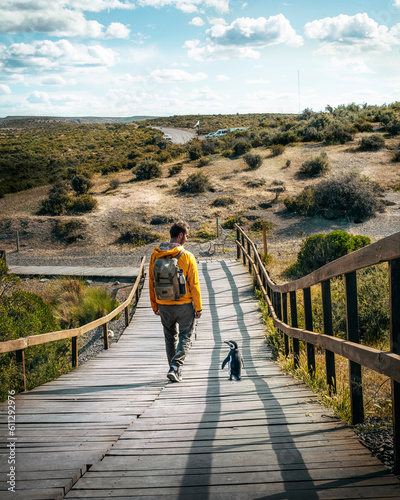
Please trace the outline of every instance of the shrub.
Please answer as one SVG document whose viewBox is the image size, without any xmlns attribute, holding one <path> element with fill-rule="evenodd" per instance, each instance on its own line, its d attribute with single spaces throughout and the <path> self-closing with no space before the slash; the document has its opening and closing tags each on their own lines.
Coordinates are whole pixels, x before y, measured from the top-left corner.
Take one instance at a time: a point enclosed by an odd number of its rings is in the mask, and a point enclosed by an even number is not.
<svg viewBox="0 0 400 500">
<path fill-rule="evenodd" d="M 155 216 L 150 220 L 150 224 L 153 225 L 162 225 L 173 222 L 173 219 L 167 216 L 163 216 L 159 215 L 161 216 Z"/>
<path fill-rule="evenodd" d="M 359 149 L 362 151 L 377 151 L 383 148 L 385 144 L 385 140 L 384 139 L 381 135 L 377 134 L 373 134 L 362 138 Z"/>
<path fill-rule="evenodd" d="M 396 149 L 398 150 L 395 150 L 393 157 L 393 161 L 395 162 L 399 162 L 400 160 L 400 149 Z"/>
<path fill-rule="evenodd" d="M 110 188 L 114 190 L 118 188 L 120 184 L 120 183 L 119 179 L 115 178 L 113 179 L 111 179 L 109 183 Z"/>
<path fill-rule="evenodd" d="M 223 157 L 228 158 L 232 156 L 233 155 L 233 151 L 231 150 L 226 150 L 221 153 L 222 158 Z"/>
<path fill-rule="evenodd" d="M 352 140 L 354 136 L 354 130 L 350 127 L 337 120 L 334 120 L 325 128 L 324 133 L 324 140 L 325 144 L 331 144 L 329 145 L 338 144 L 343 144 Z"/>
<path fill-rule="evenodd" d="M 70 209 L 75 212 L 82 213 L 90 212 L 96 208 L 98 204 L 98 201 L 92 195 L 88 194 L 84 194 L 79 196 L 72 200 Z"/>
<path fill-rule="evenodd" d="M 134 172 L 138 181 L 147 180 L 155 178 L 160 178 L 162 175 L 162 171 L 161 167 L 157 161 L 149 159 L 146 159 L 141 161 L 137 167 L 135 167 Z"/>
<path fill-rule="evenodd" d="M 378 184 L 356 174 L 346 174 L 339 177 L 321 181 L 316 187 L 308 187 L 303 190 L 297 198 L 288 198 L 284 200 L 284 204 L 289 211 L 297 212 L 303 215 L 320 215 L 329 219 L 343 218 L 352 218 L 357 219 L 368 218 L 374 215 L 377 211 L 382 209 L 383 204 L 379 198 L 380 190 Z"/>
<path fill-rule="evenodd" d="M 201 157 L 197 166 L 200 168 L 211 164 L 211 160 L 210 158 L 206 158 L 202 157 L 202 159 Z"/>
<path fill-rule="evenodd" d="M 285 146 L 281 144 L 273 144 L 275 145 L 271 145 L 270 147 L 272 154 L 273 157 L 281 155 L 285 152 Z"/>
<path fill-rule="evenodd" d="M 235 201 L 233 198 L 225 196 L 226 197 L 219 197 L 215 199 L 212 203 L 212 206 L 219 207 L 223 207 L 228 206 L 235 203 Z"/>
<path fill-rule="evenodd" d="M 192 193 L 202 193 L 208 190 L 212 190 L 212 186 L 210 182 L 209 177 L 201 172 L 190 175 L 185 181 L 182 182 L 180 189 L 181 192 Z"/>
<path fill-rule="evenodd" d="M 254 179 L 250 180 L 245 183 L 247 187 L 254 188 L 260 187 L 266 184 L 266 179 L 264 178 L 260 178 L 258 179 Z"/>
<path fill-rule="evenodd" d="M 233 146 L 234 156 L 238 156 L 242 155 L 246 153 L 252 148 L 250 140 L 248 138 L 240 137 L 235 140 L 235 142 Z"/>
<path fill-rule="evenodd" d="M 248 170 L 255 170 L 261 167 L 263 161 L 261 155 L 257 154 L 246 153 L 243 157 L 243 158 L 248 166 Z"/>
<path fill-rule="evenodd" d="M 267 232 L 274 228 L 275 226 L 275 224 L 269 221 L 265 220 L 257 220 L 259 221 L 255 221 L 250 227 L 250 230 L 256 232 L 262 231 L 263 229 L 264 224 Z"/>
<path fill-rule="evenodd" d="M 169 177 L 176 175 L 182 171 L 183 165 L 181 164 L 177 164 L 172 166 L 168 169 Z"/>
<path fill-rule="evenodd" d="M 128 224 L 121 232 L 118 242 L 122 244 L 130 244 L 134 246 L 140 246 L 144 244 L 150 243 L 160 238 L 159 234 L 145 227 L 140 226 L 135 224 Z"/>
<path fill-rule="evenodd" d="M 82 296 L 79 301 L 79 305 L 71 311 L 72 315 L 73 321 L 76 326 L 82 326 L 106 315 L 114 310 L 120 304 L 116 299 L 109 295 L 106 289 L 98 288 L 86 288 Z"/>
<path fill-rule="evenodd" d="M 53 235 L 58 239 L 68 244 L 74 243 L 80 240 L 84 240 L 86 235 L 87 225 L 85 222 L 78 219 L 65 220 L 67 221 L 61 220 L 56 222 L 53 231 Z"/>
<path fill-rule="evenodd" d="M 60 215 L 65 212 L 71 207 L 72 203 L 72 198 L 64 184 L 55 184 L 51 189 L 48 194 L 48 198 L 41 202 L 41 207 L 38 213 L 40 214 Z"/>
<path fill-rule="evenodd" d="M 82 194 L 88 193 L 89 190 L 93 185 L 88 175 L 80 174 L 74 176 L 71 182 L 71 186 L 74 191 L 79 195 L 84 195 Z"/>
<path fill-rule="evenodd" d="M 311 177 L 316 177 L 325 173 L 329 170 L 329 165 L 327 155 L 324 151 L 319 156 L 305 162 L 304 162 L 300 168 L 299 173 L 304 176 Z"/>
<path fill-rule="evenodd" d="M 200 159 L 203 153 L 202 150 L 201 146 L 200 141 L 196 140 L 191 143 L 191 144 L 188 151 L 190 160 L 194 161 Z"/>
<path fill-rule="evenodd" d="M 213 154 L 217 151 L 218 147 L 218 140 L 214 138 L 210 137 L 205 139 L 201 142 L 201 148 L 204 154 L 209 155 L 209 154 Z"/>
<path fill-rule="evenodd" d="M 285 270 L 285 274 L 297 277 L 301 277 L 310 273 L 322 266 L 336 259 L 367 245 L 371 243 L 370 238 L 358 235 L 352 236 L 346 232 L 341 230 L 337 230 L 326 234 L 317 234 L 307 237 L 302 243 L 298 253 L 296 262 L 291 266 Z"/>
<path fill-rule="evenodd" d="M 206 224 L 202 224 L 199 229 L 195 234 L 195 238 L 197 238 L 208 241 L 212 239 L 215 239 L 217 236 L 216 232 L 212 229 Z"/>
<path fill-rule="evenodd" d="M 242 218 L 240 217 L 234 216 L 229 218 L 221 224 L 224 229 L 234 229 L 235 224 L 242 224 Z"/>
</svg>

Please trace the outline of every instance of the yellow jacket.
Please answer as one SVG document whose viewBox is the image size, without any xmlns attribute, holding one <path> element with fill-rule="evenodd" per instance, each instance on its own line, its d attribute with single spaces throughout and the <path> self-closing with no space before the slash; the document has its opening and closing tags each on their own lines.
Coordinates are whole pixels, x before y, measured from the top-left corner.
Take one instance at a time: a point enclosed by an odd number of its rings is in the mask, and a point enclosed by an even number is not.
<svg viewBox="0 0 400 500">
<path fill-rule="evenodd" d="M 197 266 L 196 260 L 193 254 L 186 250 L 179 259 L 179 268 L 182 269 L 186 278 L 187 286 L 187 294 L 175 301 L 165 301 L 157 299 L 154 290 L 154 263 L 157 258 L 169 256 L 175 257 L 180 251 L 184 250 L 183 246 L 179 245 L 171 249 L 166 249 L 158 247 L 154 250 L 150 260 L 149 269 L 149 285 L 151 306 L 155 312 L 158 311 L 158 304 L 175 305 L 189 303 L 193 302 L 195 312 L 199 312 L 202 310 L 201 297 Z M 165 244 L 160 246 L 165 248 Z"/>
</svg>

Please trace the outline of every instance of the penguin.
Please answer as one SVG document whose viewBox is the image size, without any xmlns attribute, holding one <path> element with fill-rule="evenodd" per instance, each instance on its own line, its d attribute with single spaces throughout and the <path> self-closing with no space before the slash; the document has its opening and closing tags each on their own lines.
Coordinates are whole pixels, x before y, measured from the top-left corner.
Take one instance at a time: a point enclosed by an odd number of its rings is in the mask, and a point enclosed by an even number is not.
<svg viewBox="0 0 400 500">
<path fill-rule="evenodd" d="M 228 344 L 230 348 L 230 352 L 223 362 L 221 369 L 223 369 L 228 362 L 229 381 L 233 378 L 237 381 L 241 379 L 241 367 L 244 366 L 243 360 L 242 358 L 236 342 L 234 341 L 224 341 L 224 343 Z"/>
</svg>

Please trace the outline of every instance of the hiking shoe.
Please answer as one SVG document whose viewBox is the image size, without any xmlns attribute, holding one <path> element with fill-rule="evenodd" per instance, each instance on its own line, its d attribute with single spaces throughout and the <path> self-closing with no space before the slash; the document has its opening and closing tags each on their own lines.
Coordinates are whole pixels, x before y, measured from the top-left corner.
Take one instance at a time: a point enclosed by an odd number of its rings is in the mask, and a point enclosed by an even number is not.
<svg viewBox="0 0 400 500">
<path fill-rule="evenodd" d="M 172 365 L 167 375 L 168 378 L 173 382 L 181 382 L 182 380 L 180 370 L 179 368 L 175 369 Z"/>
</svg>

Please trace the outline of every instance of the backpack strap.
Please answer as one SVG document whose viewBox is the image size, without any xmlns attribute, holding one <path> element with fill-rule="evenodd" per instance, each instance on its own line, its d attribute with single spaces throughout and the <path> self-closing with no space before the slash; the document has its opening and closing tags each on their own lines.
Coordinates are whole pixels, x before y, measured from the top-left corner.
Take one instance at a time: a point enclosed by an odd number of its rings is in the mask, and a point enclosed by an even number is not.
<svg viewBox="0 0 400 500">
<path fill-rule="evenodd" d="M 183 250 L 178 253 L 178 254 L 173 257 L 170 258 L 176 258 L 178 261 L 179 259 L 183 254 L 183 252 L 184 254 L 186 250 L 184 248 Z"/>
</svg>

